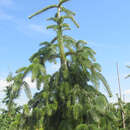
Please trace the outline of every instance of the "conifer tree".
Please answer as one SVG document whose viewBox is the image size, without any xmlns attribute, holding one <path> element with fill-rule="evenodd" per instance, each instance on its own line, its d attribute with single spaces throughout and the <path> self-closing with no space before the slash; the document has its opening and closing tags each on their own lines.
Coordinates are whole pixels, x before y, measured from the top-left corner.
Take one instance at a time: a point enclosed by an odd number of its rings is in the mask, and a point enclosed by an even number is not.
<svg viewBox="0 0 130 130">
<path fill-rule="evenodd" d="M 41 91 L 35 94 L 33 98 L 30 97 L 28 104 L 24 106 L 22 114 L 17 116 L 17 122 L 15 122 L 15 128 L 23 129 L 28 130 L 34 129 L 41 130 L 79 130 L 98 129 L 102 128 L 111 130 L 110 129 L 114 128 L 113 121 L 111 124 L 111 118 L 107 99 L 102 93 L 97 90 L 101 82 L 103 83 L 109 95 L 111 96 L 111 92 L 109 86 L 101 73 L 101 66 L 96 62 L 95 55 L 95 51 L 88 47 L 87 42 L 82 40 L 76 40 L 70 36 L 64 35 L 64 31 L 71 30 L 70 25 L 66 23 L 66 19 L 70 19 L 79 29 L 79 26 L 74 18 L 75 13 L 68 9 L 64 7 L 64 3 L 71 1 L 69 0 L 58 0 L 58 4 L 50 5 L 33 14 L 33 15 L 28 17 L 30 19 L 55 7 L 56 11 L 53 17 L 46 19 L 55 23 L 55 24 L 47 26 L 47 29 L 52 29 L 56 32 L 56 36 L 49 41 L 45 41 L 40 44 L 41 48 L 29 58 L 31 63 L 28 67 L 23 67 L 16 71 L 16 75 L 10 79 L 13 83 L 11 92 L 15 94 L 11 99 L 12 101 L 17 98 L 22 87 L 24 86 L 28 95 L 32 95 L 30 93 L 29 87 L 24 79 L 31 73 L 32 82 L 36 82 L 36 88 Z M 52 75 L 47 74 L 46 69 L 46 61 L 57 63 L 57 59 L 60 59 L 60 69 Z M 110 122 L 108 128 L 107 124 L 108 120 Z M 104 124 L 101 122 L 105 122 Z"/>
</svg>

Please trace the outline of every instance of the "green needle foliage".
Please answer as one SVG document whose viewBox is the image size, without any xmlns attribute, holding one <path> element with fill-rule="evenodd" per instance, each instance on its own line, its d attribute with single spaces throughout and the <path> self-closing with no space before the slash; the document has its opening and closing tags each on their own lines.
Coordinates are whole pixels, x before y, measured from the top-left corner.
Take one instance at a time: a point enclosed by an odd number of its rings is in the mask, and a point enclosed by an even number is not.
<svg viewBox="0 0 130 130">
<path fill-rule="evenodd" d="M 130 74 L 129 74 L 125 77 L 126 79 L 130 77 Z M 130 68 L 130 66 L 128 65 L 125 67 Z"/>
<path fill-rule="evenodd" d="M 8 111 L 10 112 L 11 108 L 15 109 L 12 105 L 14 101 L 19 95 L 23 87 L 30 101 L 25 105 L 23 107 L 20 114 L 16 114 L 15 119 L 11 124 L 11 129 L 24 130 L 119 130 L 118 118 L 115 113 L 117 109 L 111 104 L 109 104 L 106 98 L 98 89 L 101 82 L 107 90 L 109 96 L 112 96 L 109 86 L 101 73 L 101 66 L 96 62 L 95 55 L 95 51 L 88 47 L 87 42 L 82 40 L 76 40 L 70 36 L 64 34 L 64 31 L 71 29 L 69 24 L 66 23 L 66 19 L 70 19 L 79 29 L 79 26 L 74 18 L 75 13 L 69 10 L 64 7 L 64 3 L 71 1 L 69 0 L 59 0 L 57 4 L 48 6 L 35 13 L 28 18 L 30 19 L 53 8 L 57 9 L 53 17 L 47 19 L 48 21 L 52 21 L 55 23 L 53 25 L 49 25 L 46 29 L 52 29 L 56 32 L 56 36 L 49 41 L 45 41 L 40 44 L 40 49 L 30 57 L 31 64 L 16 71 L 16 75 L 7 77 L 10 84 L 7 88 L 6 97 L 4 101 L 8 107 Z M 46 62 L 57 63 L 58 59 L 60 60 L 60 67 L 58 71 L 51 75 L 47 74 L 46 69 Z M 36 82 L 36 86 L 38 91 L 32 98 L 31 92 L 27 83 L 24 78 L 31 75 L 32 82 Z M 126 120 L 126 122 L 129 122 L 129 116 Z"/>
</svg>

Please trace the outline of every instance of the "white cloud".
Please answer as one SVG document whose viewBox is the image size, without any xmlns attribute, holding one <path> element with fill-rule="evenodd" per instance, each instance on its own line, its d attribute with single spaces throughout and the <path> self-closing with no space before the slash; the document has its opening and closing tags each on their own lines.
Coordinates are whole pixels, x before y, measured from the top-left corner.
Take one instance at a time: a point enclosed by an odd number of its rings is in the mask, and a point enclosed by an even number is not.
<svg viewBox="0 0 130 130">
<path fill-rule="evenodd" d="M 6 11 L 5 7 L 9 9 L 10 8 L 12 8 L 13 2 L 13 0 L 0 0 L 0 20 L 12 20 L 13 18 L 10 14 L 6 13 L 6 12 L 5 9 Z"/>
<path fill-rule="evenodd" d="M 13 6 L 13 0 L 0 0 L 0 6 L 7 7 L 11 6 L 12 4 Z"/>
<path fill-rule="evenodd" d="M 4 88 L 10 84 L 8 83 L 7 82 L 5 79 L 0 79 L 0 106 L 2 103 L 2 107 L 3 106 L 2 102 L 1 102 L 5 96 L 4 90 L 6 89 Z M 16 102 L 21 105 L 25 104 L 25 102 L 26 104 L 28 100 L 29 100 L 26 96 L 24 91 L 23 88 L 18 99 L 16 99 Z M 32 92 L 33 95 L 36 90 L 36 82 L 31 82 L 31 77 L 26 77 L 25 80 L 29 85 Z"/>
<path fill-rule="evenodd" d="M 47 30 L 46 29 L 44 26 L 37 24 L 31 24 L 28 22 L 26 21 L 28 20 L 20 19 L 19 19 L 9 14 L 2 10 L 0 10 L 0 20 L 10 21 L 10 22 L 15 24 L 16 25 L 16 29 L 21 32 L 21 31 L 25 34 L 29 36 L 34 33 L 38 33 L 46 35 L 50 35 L 52 33 Z"/>
<path fill-rule="evenodd" d="M 130 102 L 130 89 L 128 89 L 124 91 L 123 94 L 123 100 L 126 102 Z"/>
<path fill-rule="evenodd" d="M 51 64 L 47 64 L 46 68 L 47 66 L 47 73 L 52 74 L 57 71 L 60 67 L 60 63 L 54 64 L 55 63 Z"/>
<path fill-rule="evenodd" d="M 25 29 L 29 29 L 31 31 L 40 33 L 46 35 L 53 35 L 53 32 L 50 31 L 46 29 L 46 27 L 42 25 L 38 24 L 31 24 L 33 23 L 29 24 L 29 22 L 27 23 L 26 21 Z"/>
<path fill-rule="evenodd" d="M 53 71 L 57 71 L 60 67 L 60 63 L 56 64 L 53 64 L 52 67 Z"/>
<path fill-rule="evenodd" d="M 58 64 L 53 64 L 50 66 L 51 65 L 47 66 L 47 72 L 50 74 L 52 74 L 57 71 L 60 67 L 60 63 L 56 63 Z M 3 91 L 8 84 L 9 86 L 9 84 L 5 79 L 1 78 L 0 79 L 0 92 L 4 92 Z M 24 81 L 25 81 L 29 84 L 30 88 L 36 88 L 36 82 L 32 82 L 31 80 L 31 76 L 29 76 L 25 78 Z"/>
<path fill-rule="evenodd" d="M 0 80 L 0 92 L 2 92 L 8 84 L 6 81 L 7 80 Z"/>
<path fill-rule="evenodd" d="M 42 25 L 33 24 L 29 24 L 29 28 L 32 30 L 43 33 L 44 29 L 45 30 Z"/>
<path fill-rule="evenodd" d="M 124 94 L 126 95 L 130 95 L 130 89 L 129 89 L 125 91 Z"/>
<path fill-rule="evenodd" d="M 101 43 L 97 43 L 94 41 L 87 41 L 89 46 L 100 48 L 109 49 L 116 49 L 121 47 L 117 44 L 113 44 L 115 45 Z"/>
<path fill-rule="evenodd" d="M 126 62 L 125 63 L 124 65 L 127 66 L 125 67 L 130 66 L 130 61 Z"/>
<path fill-rule="evenodd" d="M 31 77 L 27 77 L 26 76 L 25 81 L 29 84 L 30 88 L 36 88 L 36 82 L 32 82 L 31 79 Z"/>
<path fill-rule="evenodd" d="M 12 20 L 13 18 L 14 17 L 10 15 L 1 10 L 0 11 L 0 20 Z"/>
<path fill-rule="evenodd" d="M 1 79 L 0 82 L 0 92 L 3 92 L 3 90 L 6 89 L 4 88 L 10 84 L 4 79 Z M 29 84 L 30 88 L 36 88 L 36 83 L 35 82 L 31 82 L 31 77 L 27 77 L 26 76 L 25 81 Z"/>
<path fill-rule="evenodd" d="M 21 19 L 22 18 L 18 18 L 18 16 L 16 16 L 13 14 L 10 13 L 12 12 L 6 11 L 5 7 L 8 8 L 13 8 L 11 7 L 15 8 L 13 0 L 0 0 L 0 20 L 5 20 L 9 21 L 17 26 L 14 27 L 19 30 L 18 31 L 22 32 L 27 35 L 32 37 L 34 34 L 38 33 L 46 35 L 53 35 L 53 33 L 47 30 L 46 30 L 45 26 L 43 26 L 39 24 L 34 24 L 28 21 L 27 18 Z"/>
</svg>

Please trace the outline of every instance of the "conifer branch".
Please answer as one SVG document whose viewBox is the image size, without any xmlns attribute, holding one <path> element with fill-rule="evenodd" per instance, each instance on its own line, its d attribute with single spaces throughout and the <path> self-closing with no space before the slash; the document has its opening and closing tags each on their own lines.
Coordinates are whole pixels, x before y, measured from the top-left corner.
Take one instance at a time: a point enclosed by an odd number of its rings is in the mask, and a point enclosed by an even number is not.
<svg viewBox="0 0 130 130">
<path fill-rule="evenodd" d="M 96 73 L 98 74 L 96 74 L 99 79 L 101 80 L 107 91 L 110 97 L 112 97 L 112 94 L 109 86 L 106 80 L 102 74 L 98 72 Z"/>
<path fill-rule="evenodd" d="M 56 22 L 58 21 L 58 18 L 56 17 L 51 17 L 47 19 L 47 21 L 51 21 L 49 20 Z"/>
<path fill-rule="evenodd" d="M 65 8 L 62 6 L 61 7 L 61 12 L 63 12 L 67 14 L 67 15 L 71 15 L 75 16 L 76 14 L 70 10 Z"/>
<path fill-rule="evenodd" d="M 46 27 L 48 28 L 46 29 L 53 29 L 55 32 L 58 28 L 58 25 L 50 25 Z"/>
<path fill-rule="evenodd" d="M 38 15 L 48 10 L 53 8 L 57 8 L 57 5 L 49 5 L 51 6 L 47 6 L 47 7 L 40 10 L 27 18 L 31 19 L 33 17 Z"/>
<path fill-rule="evenodd" d="M 57 40 L 57 36 L 55 37 L 51 40 L 51 43 L 53 43 Z"/>
<path fill-rule="evenodd" d="M 31 99 L 32 97 L 32 96 L 31 92 L 30 87 L 27 82 L 24 81 L 23 84 L 24 90 L 28 98 Z"/>
<path fill-rule="evenodd" d="M 71 0 L 60 0 L 62 1 L 58 4 L 58 8 L 59 7 L 64 3 L 69 1 Z"/>
<path fill-rule="evenodd" d="M 68 15 L 66 16 L 62 16 L 63 19 L 69 19 L 75 24 L 78 29 L 79 27 L 79 26 L 77 22 L 75 20 L 73 16 Z"/>
</svg>

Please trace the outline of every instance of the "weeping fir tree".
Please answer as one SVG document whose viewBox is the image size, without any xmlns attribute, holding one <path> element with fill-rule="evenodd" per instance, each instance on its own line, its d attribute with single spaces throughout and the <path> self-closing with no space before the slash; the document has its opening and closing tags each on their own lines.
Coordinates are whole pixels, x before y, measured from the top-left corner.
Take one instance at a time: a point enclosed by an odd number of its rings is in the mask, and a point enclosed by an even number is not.
<svg viewBox="0 0 130 130">
<path fill-rule="evenodd" d="M 18 97 L 22 87 L 24 88 L 27 94 L 30 99 L 28 104 L 24 105 L 23 108 L 22 113 L 17 115 L 16 119 L 11 125 L 11 129 L 22 129 L 29 130 L 33 129 L 40 130 L 86 130 L 101 129 L 110 130 L 116 128 L 116 118 L 112 112 L 107 100 L 103 94 L 98 91 L 99 82 L 103 83 L 109 95 L 111 96 L 111 92 L 109 87 L 105 79 L 101 73 L 101 68 L 94 57 L 95 53 L 92 49 L 88 47 L 87 42 L 80 40 L 76 40 L 70 36 L 64 35 L 64 31 L 71 30 L 69 24 L 65 23 L 67 19 L 71 20 L 79 29 L 79 26 L 74 18 L 75 13 L 68 9 L 63 6 L 63 4 L 71 0 L 60 0 L 54 5 L 50 5 L 33 14 L 33 15 L 28 18 L 30 19 L 50 9 L 55 8 L 56 12 L 53 17 L 46 19 L 49 21 L 53 21 L 55 24 L 48 26 L 47 29 L 52 29 L 56 32 L 56 36 L 52 40 L 43 42 L 40 44 L 41 48 L 29 58 L 31 63 L 28 67 L 23 67 L 16 71 L 16 75 L 9 77 L 11 84 L 11 93 L 8 98 L 11 103 Z M 52 75 L 47 74 L 46 69 L 46 62 L 57 63 L 58 59 L 60 59 L 60 69 Z M 36 88 L 41 92 L 37 92 L 32 98 L 30 93 L 29 86 L 25 81 L 25 79 L 31 72 L 31 76 L 32 82 L 36 82 Z"/>
</svg>

